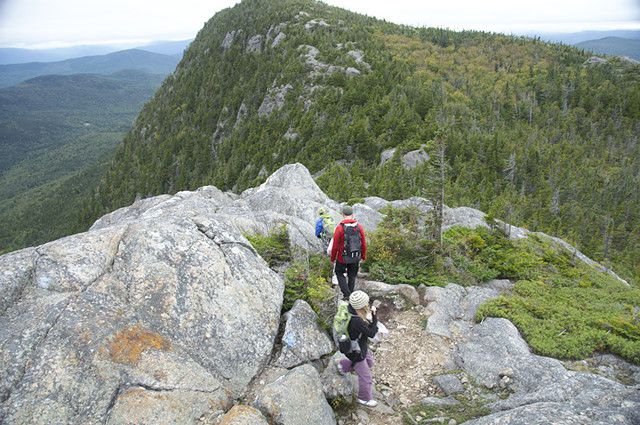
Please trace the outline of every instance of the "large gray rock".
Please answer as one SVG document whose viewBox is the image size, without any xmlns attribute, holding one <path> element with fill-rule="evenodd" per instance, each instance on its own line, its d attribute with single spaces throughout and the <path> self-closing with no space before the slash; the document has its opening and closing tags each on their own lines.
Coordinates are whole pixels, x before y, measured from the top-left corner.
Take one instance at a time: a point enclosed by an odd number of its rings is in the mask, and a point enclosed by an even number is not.
<svg viewBox="0 0 640 425">
<path fill-rule="evenodd" d="M 103 216 L 96 221 L 92 226 L 90 230 L 94 230 L 109 226 L 116 223 L 122 224 L 136 219 L 146 211 L 172 198 L 172 195 L 160 195 L 154 197 L 138 200 L 134 202 L 131 206 L 121 208 Z"/>
<path fill-rule="evenodd" d="M 280 110 L 283 106 L 285 101 L 285 98 L 288 92 L 294 88 L 291 84 L 286 84 L 278 87 L 273 87 L 269 89 L 264 98 L 258 110 L 258 115 L 262 117 L 270 115 L 274 111 Z"/>
<path fill-rule="evenodd" d="M 262 49 L 263 39 L 264 41 L 264 36 L 260 34 L 251 37 L 248 41 L 246 47 L 246 52 L 249 53 L 260 53 Z"/>
<path fill-rule="evenodd" d="M 276 363 L 277 367 L 289 368 L 318 359 L 332 352 L 334 348 L 331 340 L 328 335 L 318 324 L 318 316 L 304 300 L 297 300 L 290 311 L 285 314 L 286 325 L 282 339 L 282 351 L 280 356 Z"/>
<path fill-rule="evenodd" d="M 477 310 L 483 303 L 500 295 L 500 291 L 487 287 L 479 287 L 476 286 L 472 287 L 466 288 L 466 294 L 459 304 L 462 310 L 462 319 L 470 322 L 474 320 Z"/>
<path fill-rule="evenodd" d="M 253 405 L 267 416 L 272 418 L 275 424 L 282 425 L 306 425 L 310 424 L 325 425 L 334 425 L 336 421 L 334 414 L 325 397 L 320 382 L 320 376 L 314 367 L 307 364 L 293 369 L 277 380 L 266 385 L 257 396 Z"/>
<path fill-rule="evenodd" d="M 467 207 L 450 208 L 446 207 L 443 212 L 443 231 L 455 226 L 459 226 L 467 228 L 471 228 L 482 227 L 489 228 L 489 227 L 484 218 L 485 214 L 479 210 Z"/>
<path fill-rule="evenodd" d="M 582 397 L 598 398 L 598 394 L 605 394 L 625 390 L 623 385 L 596 375 L 567 371 L 559 360 L 534 355 L 513 324 L 506 319 L 489 318 L 474 327 L 468 339 L 458 344 L 455 350 L 456 363 L 474 378 L 476 382 L 489 388 L 495 388 L 499 386 L 501 378 L 507 370 L 510 377 L 508 388 L 514 393 L 505 400 L 500 400 L 489 406 L 494 410 L 506 410 L 525 405 L 542 402 L 565 402 Z"/>
<path fill-rule="evenodd" d="M 635 425 L 640 423 L 640 387 L 628 389 L 616 390 L 610 393 L 599 393 L 561 402 L 541 402 L 525 405 L 511 410 L 495 413 L 478 419 L 465 422 L 464 425 L 544 425 L 552 423 L 559 425 L 611 425 L 615 424 L 626 425 Z"/>
<path fill-rule="evenodd" d="M 402 156 L 402 164 L 404 168 L 410 170 L 415 168 L 419 165 L 425 162 L 429 161 L 429 156 L 422 148 L 408 152 Z"/>
<path fill-rule="evenodd" d="M 355 219 L 364 227 L 365 233 L 372 232 L 376 230 L 379 223 L 383 220 L 383 216 L 378 212 L 365 204 L 357 203 L 353 205 L 353 210 Z"/>
<path fill-rule="evenodd" d="M 438 287 L 428 287 L 425 292 L 424 301 L 427 305 L 427 310 L 430 314 L 426 326 L 426 331 L 430 333 L 449 338 L 453 337 L 450 327 L 452 321 L 459 319 L 463 316 L 463 311 L 460 304 L 466 295 L 466 289 L 456 284 L 449 284 L 446 288 Z"/>
<path fill-rule="evenodd" d="M 327 197 L 318 186 L 307 169 L 302 164 L 289 164 L 279 169 L 273 174 L 260 186 L 243 192 L 242 197 L 252 211 L 275 211 L 298 218 L 313 227 L 320 207 L 328 208 L 337 224 L 340 218 L 339 205 Z M 313 230 L 310 235 L 315 238 Z"/>
<path fill-rule="evenodd" d="M 349 400 L 354 392 L 354 384 L 349 374 L 340 374 L 336 365 L 338 361 L 346 357 L 338 351 L 331 358 L 328 365 L 321 374 L 321 380 L 325 396 L 329 399 L 333 399 L 339 397 Z"/>
<path fill-rule="evenodd" d="M 420 304 L 420 297 L 415 287 L 405 284 L 392 285 L 381 282 L 368 280 L 364 280 L 359 283 L 358 289 L 365 291 L 369 295 L 371 299 L 387 299 L 393 304 L 396 309 L 400 310 L 415 306 Z"/>
<path fill-rule="evenodd" d="M 179 195 L 134 214 L 120 214 L 123 224 L 104 219 L 98 229 L 50 243 L 38 248 L 35 263 L 30 262 L 31 250 L 6 257 L 20 257 L 14 266 L 31 268 L 28 276 L 9 268 L 3 273 L 2 300 L 12 300 L 1 319 L 0 334 L 0 391 L 6 423 L 118 423 L 134 409 L 149 418 L 194 418 L 207 410 L 223 409 L 232 397 L 238 397 L 269 359 L 278 327 L 283 289 L 283 282 L 257 255 L 242 235 L 233 227 L 215 218 L 216 200 L 208 197 L 210 190 Z M 160 351 L 148 360 L 145 356 L 154 351 Z"/>
</svg>

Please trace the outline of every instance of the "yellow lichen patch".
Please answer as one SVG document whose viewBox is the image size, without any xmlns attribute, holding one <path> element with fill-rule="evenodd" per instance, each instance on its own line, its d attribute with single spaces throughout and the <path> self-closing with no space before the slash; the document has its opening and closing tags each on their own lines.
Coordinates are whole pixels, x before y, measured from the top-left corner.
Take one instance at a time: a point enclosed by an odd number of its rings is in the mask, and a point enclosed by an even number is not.
<svg viewBox="0 0 640 425">
<path fill-rule="evenodd" d="M 132 327 L 128 327 L 123 329 L 116 334 L 113 340 L 109 345 L 109 354 L 112 360 L 120 363 L 133 364 L 137 363 L 141 355 L 144 351 L 149 349 L 164 350 L 170 349 L 170 342 L 162 336 L 156 333 L 145 330 L 139 324 Z"/>
<path fill-rule="evenodd" d="M 228 412 L 227 412 L 220 423 L 220 425 L 230 425 L 235 423 L 236 419 L 249 417 L 254 416 L 260 417 L 261 415 L 257 410 L 251 407 L 242 405 L 236 405 Z"/>
</svg>

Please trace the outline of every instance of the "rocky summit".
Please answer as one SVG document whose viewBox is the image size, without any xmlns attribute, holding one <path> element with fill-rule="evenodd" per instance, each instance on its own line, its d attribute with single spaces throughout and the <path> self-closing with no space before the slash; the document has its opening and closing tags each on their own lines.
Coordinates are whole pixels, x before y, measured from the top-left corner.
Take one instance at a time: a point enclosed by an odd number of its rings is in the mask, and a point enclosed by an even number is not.
<svg viewBox="0 0 640 425">
<path fill-rule="evenodd" d="M 261 185 L 238 195 L 209 186 L 194 191 L 143 199 L 100 218 L 88 232 L 0 256 L 0 422 L 10 424 L 148 424 L 193 423 L 222 424 L 401 423 L 409 404 L 433 405 L 444 400 L 433 396 L 502 390 L 498 395 L 485 396 L 490 401 L 487 413 L 470 424 L 540 423 L 583 424 L 640 424 L 639 369 L 617 358 L 600 361 L 604 371 L 628 371 L 622 383 L 617 372 L 571 371 L 560 361 L 533 355 L 513 324 L 505 319 L 488 319 L 478 325 L 473 320 L 476 308 L 484 301 L 510 289 L 510 282 L 495 281 L 480 288 L 456 286 L 421 288 L 360 280 L 359 285 L 384 302 L 392 338 L 375 348 L 380 363 L 373 376 L 388 376 L 375 383 L 380 406 L 368 412 L 361 409 L 346 414 L 327 400 L 351 399 L 354 387 L 350 378 L 338 374 L 332 360 L 335 348 L 329 334 L 318 324 L 314 311 L 302 300 L 281 318 L 284 286 L 282 277 L 261 258 L 243 234 L 266 233 L 284 223 L 298 254 L 321 250 L 313 228 L 317 207 L 324 206 L 338 219 L 339 204 L 326 197 L 302 164 L 282 166 Z M 378 198 L 367 198 L 354 209 L 370 232 L 383 219 L 379 210 L 391 202 Z M 445 226 L 485 226 L 481 211 L 465 208 L 445 209 Z M 432 205 L 421 197 L 390 203 L 395 206 L 412 205 L 428 211 Z M 409 381 L 433 383 L 433 394 L 403 386 Z M 416 367 L 393 372 L 392 364 L 400 359 L 415 361 Z M 417 319 L 400 324 L 395 320 L 403 314 Z M 523 228 L 512 237 L 527 237 Z"/>
</svg>

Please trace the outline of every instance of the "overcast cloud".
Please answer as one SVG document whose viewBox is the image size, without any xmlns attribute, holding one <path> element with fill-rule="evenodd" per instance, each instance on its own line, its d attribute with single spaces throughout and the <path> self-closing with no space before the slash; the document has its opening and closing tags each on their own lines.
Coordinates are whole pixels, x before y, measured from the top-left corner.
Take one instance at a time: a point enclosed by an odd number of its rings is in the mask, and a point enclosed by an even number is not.
<svg viewBox="0 0 640 425">
<path fill-rule="evenodd" d="M 0 46 L 29 47 L 57 47 L 78 44 L 92 44 L 137 43 L 154 40 L 175 40 L 193 38 L 206 21 L 221 9 L 237 4 L 236 0 L 0 0 Z M 394 22 L 420 26 L 434 26 L 455 29 L 472 29 L 510 33 L 543 32 L 574 32 L 586 30 L 640 29 L 640 0 L 582 0 L 578 1 L 544 0 L 533 1 L 495 0 L 440 0 L 436 1 L 380 0 L 326 0 L 327 3 Z"/>
</svg>

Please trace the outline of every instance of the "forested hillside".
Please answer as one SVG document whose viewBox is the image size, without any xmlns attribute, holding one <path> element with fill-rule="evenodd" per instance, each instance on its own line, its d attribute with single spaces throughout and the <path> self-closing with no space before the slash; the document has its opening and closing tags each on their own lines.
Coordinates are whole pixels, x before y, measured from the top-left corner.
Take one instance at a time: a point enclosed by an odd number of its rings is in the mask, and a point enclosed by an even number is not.
<svg viewBox="0 0 640 425">
<path fill-rule="evenodd" d="M 143 103 L 152 96 L 164 77 L 135 71 L 122 71 L 109 76 L 82 74 L 67 76 L 42 76 L 13 87 L 0 89 L 0 144 L 3 154 L 0 158 L 0 252 L 40 243 L 83 230 L 77 219 L 83 200 L 90 197 L 119 143 L 130 128 Z"/>
<path fill-rule="evenodd" d="M 84 212 L 85 223 L 106 212 L 131 203 L 135 197 L 191 189 L 207 184 L 238 191 L 256 184 L 281 165 L 298 160 L 319 176 L 317 181 L 331 197 L 346 200 L 374 194 L 393 200 L 416 194 L 430 196 L 433 191 L 434 150 L 444 146 L 446 165 L 445 204 L 474 206 L 514 224 L 555 234 L 571 241 L 590 256 L 613 266 L 627 278 L 640 276 L 637 259 L 640 254 L 640 94 L 640 67 L 623 61 L 589 62 L 590 54 L 576 48 L 523 38 L 478 32 L 457 32 L 395 25 L 307 0 L 247 0 L 214 16 L 194 39 L 178 68 L 141 112 L 135 125 L 119 149 L 107 175 Z M 429 153 L 431 161 L 419 162 Z"/>
</svg>

